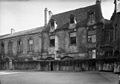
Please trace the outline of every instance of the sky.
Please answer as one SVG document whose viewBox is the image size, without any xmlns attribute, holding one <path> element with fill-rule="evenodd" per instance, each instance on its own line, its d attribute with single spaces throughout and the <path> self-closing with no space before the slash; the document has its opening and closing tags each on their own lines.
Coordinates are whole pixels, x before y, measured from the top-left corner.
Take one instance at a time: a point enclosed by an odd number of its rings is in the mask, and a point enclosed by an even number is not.
<svg viewBox="0 0 120 84">
<path fill-rule="evenodd" d="M 84 7 L 95 4 L 96 0 L 16 0 L 0 0 L 0 35 L 6 34 L 10 33 L 11 28 L 15 29 L 15 32 L 21 31 L 33 28 L 39 27 L 44 25 L 44 8 L 48 8 L 48 10 L 51 10 L 53 14 L 55 14 L 71 10 Z M 110 19 L 114 10 L 114 0 L 101 0 L 101 5 L 102 9 L 103 17 L 107 19 Z"/>
</svg>

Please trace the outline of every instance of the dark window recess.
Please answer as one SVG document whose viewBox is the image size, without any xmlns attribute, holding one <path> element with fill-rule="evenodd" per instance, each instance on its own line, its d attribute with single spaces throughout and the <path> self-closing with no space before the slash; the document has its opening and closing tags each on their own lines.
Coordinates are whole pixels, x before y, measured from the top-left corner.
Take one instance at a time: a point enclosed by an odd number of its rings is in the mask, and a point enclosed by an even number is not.
<svg viewBox="0 0 120 84">
<path fill-rule="evenodd" d="M 3 48 L 4 47 L 4 43 L 1 43 L 1 47 Z"/>
<path fill-rule="evenodd" d="M 70 37 L 70 44 L 72 45 L 76 45 L 76 37 Z"/>
<path fill-rule="evenodd" d="M 18 42 L 18 53 L 21 53 L 22 51 L 22 41 L 20 39 Z"/>
<path fill-rule="evenodd" d="M 51 26 L 54 27 L 55 25 L 54 24 L 54 20 L 52 18 L 51 22 Z"/>
<path fill-rule="evenodd" d="M 50 39 L 50 47 L 54 47 L 55 45 L 55 39 Z"/>
<path fill-rule="evenodd" d="M 1 46 L 1 54 L 4 54 L 4 43 L 2 41 Z"/>
<path fill-rule="evenodd" d="M 75 19 L 74 15 L 71 14 L 70 17 L 70 23 L 73 24 L 74 22 L 74 17 Z"/>
</svg>

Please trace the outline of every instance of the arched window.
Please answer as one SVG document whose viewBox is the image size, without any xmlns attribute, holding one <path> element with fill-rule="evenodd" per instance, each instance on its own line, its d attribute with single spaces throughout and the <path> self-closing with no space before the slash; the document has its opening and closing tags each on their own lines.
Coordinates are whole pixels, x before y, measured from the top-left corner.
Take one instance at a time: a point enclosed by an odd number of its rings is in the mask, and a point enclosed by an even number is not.
<svg viewBox="0 0 120 84">
<path fill-rule="evenodd" d="M 13 49 L 12 51 L 13 47 L 13 44 L 10 40 L 8 43 L 8 53 L 9 55 L 13 55 Z"/>
<path fill-rule="evenodd" d="M 31 52 L 33 51 L 33 39 L 31 38 L 29 39 L 28 40 L 28 51 Z"/>
<path fill-rule="evenodd" d="M 23 45 L 22 40 L 18 40 L 17 45 L 17 51 L 18 53 L 22 53 L 23 49 Z"/>
</svg>

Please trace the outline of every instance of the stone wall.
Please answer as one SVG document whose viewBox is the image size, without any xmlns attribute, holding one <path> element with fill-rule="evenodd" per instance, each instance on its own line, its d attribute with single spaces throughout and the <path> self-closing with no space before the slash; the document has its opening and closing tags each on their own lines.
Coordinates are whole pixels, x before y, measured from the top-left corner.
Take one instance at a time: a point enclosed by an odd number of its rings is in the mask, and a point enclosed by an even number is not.
<svg viewBox="0 0 120 84">
<path fill-rule="evenodd" d="M 26 35 L 20 36 L 9 38 L 4 39 L 0 40 L 0 44 L 3 40 L 4 44 L 4 48 L 6 57 L 7 56 L 9 56 L 8 51 L 8 44 L 10 40 L 12 43 L 12 48 L 13 56 L 27 56 L 29 54 L 28 51 L 28 39 L 31 38 L 32 38 L 34 42 L 33 47 L 33 54 L 38 55 L 38 52 L 40 55 L 42 48 L 41 44 L 42 46 L 41 42 L 42 40 L 41 39 L 41 35 L 39 32 L 38 34 Z M 23 49 L 23 52 L 20 54 L 18 54 L 17 49 L 17 44 L 18 40 L 21 40 L 23 44 L 23 48 L 22 46 Z"/>
</svg>

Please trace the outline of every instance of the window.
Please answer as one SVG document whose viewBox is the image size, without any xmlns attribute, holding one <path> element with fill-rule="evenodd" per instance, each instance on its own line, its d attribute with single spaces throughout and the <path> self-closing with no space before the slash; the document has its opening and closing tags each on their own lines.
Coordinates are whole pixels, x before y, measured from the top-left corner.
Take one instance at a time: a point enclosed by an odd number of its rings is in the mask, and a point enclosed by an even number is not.
<svg viewBox="0 0 120 84">
<path fill-rule="evenodd" d="M 96 49 L 92 49 L 94 50 L 89 50 L 88 53 L 90 58 L 95 59 L 96 57 Z"/>
<path fill-rule="evenodd" d="M 97 42 L 96 41 L 96 35 L 89 35 L 88 38 L 88 42 L 93 43 Z"/>
<path fill-rule="evenodd" d="M 30 38 L 28 41 L 28 51 L 31 52 L 33 51 L 33 39 Z"/>
<path fill-rule="evenodd" d="M 8 43 L 8 54 L 11 55 L 13 54 L 12 48 L 13 48 L 12 44 L 13 44 L 10 40 Z"/>
<path fill-rule="evenodd" d="M 51 19 L 51 27 L 52 27 L 56 26 L 54 25 L 54 21 L 55 20 Z"/>
<path fill-rule="evenodd" d="M 23 51 L 22 46 L 22 41 L 20 39 L 17 44 L 18 50 L 17 49 L 18 53 L 21 53 Z"/>
<path fill-rule="evenodd" d="M 76 32 L 71 32 L 70 35 L 70 45 L 76 45 Z"/>
<path fill-rule="evenodd" d="M 1 46 L 1 54 L 4 54 L 4 43 L 2 41 Z"/>
<path fill-rule="evenodd" d="M 94 24 L 95 22 L 95 12 L 89 12 L 89 24 Z"/>
<path fill-rule="evenodd" d="M 70 24 L 76 23 L 75 17 L 72 13 L 70 16 Z"/>
<path fill-rule="evenodd" d="M 50 47 L 55 47 L 55 36 L 50 36 Z"/>
<path fill-rule="evenodd" d="M 96 57 L 96 50 L 92 50 L 92 58 L 95 59 Z"/>
<path fill-rule="evenodd" d="M 50 32 L 52 32 L 57 28 L 57 24 L 55 20 L 51 19 L 50 24 Z"/>
</svg>

